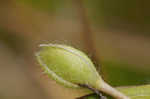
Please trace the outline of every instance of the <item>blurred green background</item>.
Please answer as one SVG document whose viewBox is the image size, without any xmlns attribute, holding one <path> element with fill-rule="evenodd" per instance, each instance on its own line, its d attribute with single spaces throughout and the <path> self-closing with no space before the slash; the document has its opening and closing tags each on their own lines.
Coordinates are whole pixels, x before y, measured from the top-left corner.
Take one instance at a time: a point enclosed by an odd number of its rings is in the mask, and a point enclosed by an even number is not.
<svg viewBox="0 0 150 99">
<path fill-rule="evenodd" d="M 106 81 L 113 86 L 120 86 L 139 85 L 146 84 L 150 83 L 150 23 L 150 12 L 149 14 L 150 6 L 149 7 L 150 1 L 146 0 L 83 0 L 82 4 L 79 6 L 81 0 L 1 0 L 0 3 L 0 99 L 73 99 L 78 96 L 84 95 L 84 91 L 75 90 L 68 89 L 56 84 L 55 81 L 50 80 L 47 76 L 43 74 L 37 63 L 35 59 L 34 53 L 38 50 L 38 45 L 42 43 L 54 43 L 67 44 L 84 51 L 91 57 L 95 52 L 98 57 L 98 61 L 94 61 L 100 68 L 101 72 L 100 73 Z M 92 52 L 88 52 L 88 50 L 93 48 L 87 48 L 87 44 L 85 40 L 88 34 L 82 32 L 89 28 L 92 30 L 90 36 L 92 41 L 89 40 L 96 50 Z M 84 7 L 84 11 L 86 12 L 86 16 L 82 17 L 84 14 L 81 10 L 80 6 Z M 85 27 L 84 28 L 84 24 L 88 24 L 89 27 Z M 82 20 L 89 21 L 83 24 Z"/>
</svg>

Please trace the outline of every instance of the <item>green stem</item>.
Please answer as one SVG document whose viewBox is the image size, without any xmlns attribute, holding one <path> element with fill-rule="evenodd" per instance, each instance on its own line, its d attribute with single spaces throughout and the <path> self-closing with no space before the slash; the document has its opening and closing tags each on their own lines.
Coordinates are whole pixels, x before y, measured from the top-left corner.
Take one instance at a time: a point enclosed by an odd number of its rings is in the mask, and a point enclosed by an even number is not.
<svg viewBox="0 0 150 99">
<path fill-rule="evenodd" d="M 131 99 L 125 95 L 124 94 L 120 92 L 116 89 L 112 87 L 103 81 L 103 83 L 102 81 L 99 85 L 101 86 L 99 86 L 99 90 L 115 98 L 116 99 Z"/>
<path fill-rule="evenodd" d="M 123 87 L 117 87 L 116 89 L 121 92 L 127 96 L 131 99 L 150 99 L 150 85 L 140 85 L 142 86 L 137 86 Z M 90 96 L 83 99 L 100 99 L 95 95 Z M 107 99 L 111 99 L 113 98 L 109 98 Z"/>
</svg>

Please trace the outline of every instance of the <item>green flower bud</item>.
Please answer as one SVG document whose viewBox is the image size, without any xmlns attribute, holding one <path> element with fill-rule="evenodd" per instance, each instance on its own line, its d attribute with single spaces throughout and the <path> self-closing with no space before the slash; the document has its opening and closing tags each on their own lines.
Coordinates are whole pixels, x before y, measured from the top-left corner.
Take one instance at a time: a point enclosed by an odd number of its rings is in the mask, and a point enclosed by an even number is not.
<svg viewBox="0 0 150 99">
<path fill-rule="evenodd" d="M 97 81 L 101 81 L 101 78 L 95 68 L 91 60 L 82 52 L 78 50 L 71 47 L 65 45 L 51 44 L 41 44 L 40 47 L 42 48 L 36 55 L 39 62 L 42 67 L 50 77 L 57 81 L 57 82 L 62 84 L 68 87 L 78 88 L 79 87 L 78 84 L 85 84 L 94 87 L 94 88 L 97 87 L 96 84 Z"/>
<path fill-rule="evenodd" d="M 88 86 L 93 89 L 96 90 L 104 92 L 118 99 L 130 99 L 121 93 L 104 82 L 96 70 L 93 63 L 92 62 L 88 57 L 87 55 L 86 55 L 82 52 L 76 49 L 65 45 L 53 44 L 42 44 L 40 45 L 41 49 L 37 54 L 36 52 L 37 59 L 41 66 L 48 75 L 57 82 L 64 85 L 64 86 L 69 87 L 76 88 L 80 88 L 79 84 L 80 85 L 84 85 Z"/>
</svg>

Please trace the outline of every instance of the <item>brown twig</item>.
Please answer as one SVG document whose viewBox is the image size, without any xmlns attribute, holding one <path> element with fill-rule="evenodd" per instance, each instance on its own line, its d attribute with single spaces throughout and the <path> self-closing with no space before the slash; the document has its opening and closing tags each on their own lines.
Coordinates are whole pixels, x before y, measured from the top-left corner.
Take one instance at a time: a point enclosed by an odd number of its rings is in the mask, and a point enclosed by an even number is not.
<svg viewBox="0 0 150 99">
<path fill-rule="evenodd" d="M 79 15 L 79 19 L 82 25 L 82 35 L 84 43 L 84 45 L 85 45 L 88 52 L 88 53 L 92 53 L 91 59 L 95 62 L 97 62 L 94 64 L 98 67 L 96 68 L 99 69 L 99 66 L 98 66 L 100 62 L 100 59 L 99 54 L 98 54 L 94 43 L 91 26 L 87 15 L 87 12 L 84 6 L 83 0 L 74 0 L 74 1 L 76 5 L 77 10 Z"/>
</svg>

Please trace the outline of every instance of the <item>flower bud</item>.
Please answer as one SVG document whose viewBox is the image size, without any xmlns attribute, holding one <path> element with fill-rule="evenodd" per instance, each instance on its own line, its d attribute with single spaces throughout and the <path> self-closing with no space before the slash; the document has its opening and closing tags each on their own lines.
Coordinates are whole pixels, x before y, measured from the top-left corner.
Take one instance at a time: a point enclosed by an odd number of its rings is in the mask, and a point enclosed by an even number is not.
<svg viewBox="0 0 150 99">
<path fill-rule="evenodd" d="M 95 88 L 96 86 L 96 82 L 101 80 L 101 78 L 95 68 L 91 60 L 82 52 L 76 49 L 65 45 L 53 44 L 41 44 L 40 46 L 41 50 L 36 54 L 38 61 L 46 73 L 57 82 L 62 84 L 65 86 L 69 87 L 78 88 L 79 86 L 77 85 L 81 84 L 85 84 L 91 86 Z"/>
<path fill-rule="evenodd" d="M 89 59 L 87 55 L 86 55 L 82 52 L 76 49 L 65 45 L 53 44 L 42 44 L 40 45 L 41 49 L 37 54 L 36 52 L 37 59 L 43 69 L 49 76 L 50 77 L 55 80 L 59 83 L 62 84 L 67 87 L 78 88 L 82 87 L 81 86 L 81 85 L 85 85 L 96 92 L 99 91 L 101 91 L 110 95 L 116 98 L 117 99 L 129 99 L 129 98 L 118 91 L 110 86 L 102 80 L 95 67 L 91 60 Z"/>
</svg>

